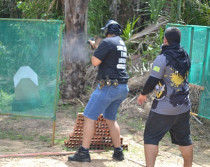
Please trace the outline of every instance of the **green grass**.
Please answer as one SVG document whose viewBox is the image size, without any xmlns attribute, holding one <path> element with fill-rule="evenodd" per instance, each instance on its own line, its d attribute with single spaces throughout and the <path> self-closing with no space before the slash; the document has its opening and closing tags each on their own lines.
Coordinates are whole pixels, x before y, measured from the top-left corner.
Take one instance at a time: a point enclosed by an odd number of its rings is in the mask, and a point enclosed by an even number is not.
<svg viewBox="0 0 210 167">
<path fill-rule="evenodd" d="M 64 104 L 60 106 L 59 107 L 58 112 L 65 112 L 66 117 L 71 117 L 75 119 L 77 118 L 77 114 L 79 113 L 83 113 L 84 111 L 84 107 L 80 106 L 79 105 L 75 106 L 68 104 Z"/>
<path fill-rule="evenodd" d="M 48 136 L 41 136 L 40 135 L 39 140 L 45 142 L 50 142 L 51 140 L 52 139 Z"/>
<path fill-rule="evenodd" d="M 191 135 L 193 141 L 200 141 L 201 140 L 199 136 Z"/>
<path fill-rule="evenodd" d="M 64 144 L 64 140 L 67 140 L 67 138 L 63 138 L 65 139 L 55 139 L 54 143 L 55 141 L 55 145 L 56 144 L 60 145 L 58 144 Z"/>
<path fill-rule="evenodd" d="M 130 126 L 136 130 L 144 130 L 145 126 L 145 124 L 143 122 L 142 118 L 135 118 L 133 119 L 128 121 L 128 125 Z"/>
<path fill-rule="evenodd" d="M 137 131 L 140 130 L 144 130 L 145 126 L 145 124 L 142 118 L 135 118 L 129 119 L 128 114 L 122 114 L 124 115 L 120 115 L 117 120 L 120 122 L 125 123 L 130 126 L 133 130 Z"/>
<path fill-rule="evenodd" d="M 19 134 L 14 133 L 16 132 L 10 131 L 2 131 L 4 132 L 0 132 L 0 139 L 4 139 L 17 140 L 26 140 L 33 141 L 34 138 L 31 136 L 27 136 Z"/>
</svg>

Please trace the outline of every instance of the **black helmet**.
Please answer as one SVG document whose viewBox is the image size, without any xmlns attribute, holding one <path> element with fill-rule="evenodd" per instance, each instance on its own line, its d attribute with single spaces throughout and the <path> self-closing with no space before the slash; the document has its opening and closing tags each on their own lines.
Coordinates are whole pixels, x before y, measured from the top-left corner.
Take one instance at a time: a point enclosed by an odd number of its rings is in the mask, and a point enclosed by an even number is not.
<svg viewBox="0 0 210 167">
<path fill-rule="evenodd" d="M 113 34 L 120 35 L 122 32 L 122 28 L 120 24 L 113 20 L 109 20 L 106 24 L 105 27 L 101 28 L 102 32 L 106 35 L 105 36 L 109 33 L 109 34 Z"/>
</svg>

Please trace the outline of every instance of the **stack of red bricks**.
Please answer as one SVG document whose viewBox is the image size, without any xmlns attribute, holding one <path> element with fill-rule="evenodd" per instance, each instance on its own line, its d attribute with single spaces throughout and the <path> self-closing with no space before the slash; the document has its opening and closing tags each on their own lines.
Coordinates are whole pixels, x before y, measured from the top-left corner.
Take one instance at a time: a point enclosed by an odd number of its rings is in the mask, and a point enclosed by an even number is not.
<svg viewBox="0 0 210 167">
<path fill-rule="evenodd" d="M 105 118 L 104 120 L 102 113 L 98 118 L 95 124 L 95 130 L 94 135 L 91 141 L 90 149 L 99 150 L 113 148 L 112 138 L 111 138 L 109 130 Z M 82 113 L 80 113 L 77 115 L 77 119 L 75 123 L 74 132 L 70 134 L 69 139 L 69 140 L 64 142 L 66 147 L 73 148 L 78 148 L 82 143 L 83 133 L 84 117 Z M 123 139 L 121 136 L 121 145 L 123 149 L 128 150 L 128 145 L 124 144 L 123 143 Z"/>
</svg>

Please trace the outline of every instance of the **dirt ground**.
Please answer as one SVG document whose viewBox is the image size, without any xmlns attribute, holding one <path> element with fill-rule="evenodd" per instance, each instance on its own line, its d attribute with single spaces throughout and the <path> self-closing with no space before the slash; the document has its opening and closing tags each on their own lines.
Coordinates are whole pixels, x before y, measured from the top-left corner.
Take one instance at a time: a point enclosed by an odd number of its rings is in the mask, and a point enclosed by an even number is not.
<svg viewBox="0 0 210 167">
<path fill-rule="evenodd" d="M 114 161 L 112 158 L 112 150 L 108 150 L 98 153 L 91 152 L 91 163 L 68 162 L 67 158 L 75 150 L 68 150 L 64 145 L 64 140 L 68 139 L 69 134 L 73 131 L 75 123 L 76 115 L 78 108 L 72 107 L 73 106 L 60 107 L 57 113 L 56 128 L 55 141 L 55 145 L 51 147 L 52 130 L 53 122 L 49 120 L 38 120 L 15 117 L 7 116 L 0 116 L 0 163 L 0 167 L 68 167 L 117 167 L 129 167 L 144 166 L 143 136 L 144 124 L 148 114 L 141 108 L 132 106 L 126 108 L 125 104 L 127 105 L 128 101 L 123 103 L 124 104 L 118 117 L 118 122 L 121 128 L 121 134 L 123 138 L 124 144 L 128 144 L 128 151 L 124 151 L 125 156 L 125 160 L 121 162 Z M 209 143 L 210 139 L 210 123 L 206 120 L 202 120 L 204 125 L 199 124 L 195 119 L 191 119 L 192 138 L 194 142 L 194 160 L 193 167 L 210 167 L 210 147 Z M 166 135 L 160 143 L 160 150 L 157 158 L 156 165 L 158 167 L 177 167 L 182 166 L 183 162 L 179 151 L 177 147 L 170 143 L 169 135 Z M 57 155 L 55 156 L 45 155 L 22 157 L 12 157 L 13 156 L 18 154 L 41 153 L 45 153 L 49 152 L 53 153 L 58 152 L 66 153 L 66 155 Z M 1 156 L 9 156 L 11 157 L 3 158 Z"/>
</svg>

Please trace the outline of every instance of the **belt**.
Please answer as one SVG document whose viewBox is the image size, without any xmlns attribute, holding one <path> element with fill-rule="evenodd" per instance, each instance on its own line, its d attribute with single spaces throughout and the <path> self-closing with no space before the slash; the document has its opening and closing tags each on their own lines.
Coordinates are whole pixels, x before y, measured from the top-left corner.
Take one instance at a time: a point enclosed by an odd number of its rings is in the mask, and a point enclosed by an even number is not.
<svg viewBox="0 0 210 167">
<path fill-rule="evenodd" d="M 121 80 L 115 79 L 110 79 L 109 82 L 110 80 L 111 84 L 115 83 L 117 81 L 118 84 L 127 84 L 128 82 L 128 80 L 126 79 Z M 107 81 L 106 79 L 102 79 L 97 81 L 100 83 L 102 81 L 104 81 L 106 85 Z"/>
<path fill-rule="evenodd" d="M 118 86 L 120 84 L 127 84 L 128 80 L 120 80 L 114 79 L 116 80 L 111 79 L 113 80 L 109 79 L 107 80 L 101 79 L 100 81 L 99 79 L 100 89 L 102 89 L 105 85 L 109 86 L 113 85 L 114 86 Z"/>
<path fill-rule="evenodd" d="M 118 80 L 118 83 L 121 84 L 127 84 L 128 82 L 128 80 Z"/>
</svg>

